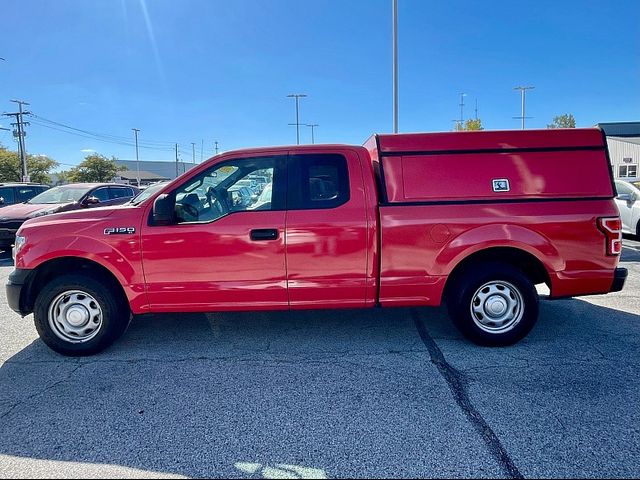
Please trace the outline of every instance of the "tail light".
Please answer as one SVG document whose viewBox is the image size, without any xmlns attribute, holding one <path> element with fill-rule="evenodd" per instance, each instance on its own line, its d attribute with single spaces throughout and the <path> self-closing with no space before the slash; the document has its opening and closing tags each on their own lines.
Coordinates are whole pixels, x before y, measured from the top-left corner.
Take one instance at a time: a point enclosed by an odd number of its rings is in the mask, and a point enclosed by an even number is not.
<svg viewBox="0 0 640 480">
<path fill-rule="evenodd" d="M 620 217 L 604 217 L 598 219 L 598 228 L 606 235 L 606 253 L 610 256 L 615 256 L 621 254 L 622 242 L 622 234 L 621 230 L 622 226 Z"/>
</svg>

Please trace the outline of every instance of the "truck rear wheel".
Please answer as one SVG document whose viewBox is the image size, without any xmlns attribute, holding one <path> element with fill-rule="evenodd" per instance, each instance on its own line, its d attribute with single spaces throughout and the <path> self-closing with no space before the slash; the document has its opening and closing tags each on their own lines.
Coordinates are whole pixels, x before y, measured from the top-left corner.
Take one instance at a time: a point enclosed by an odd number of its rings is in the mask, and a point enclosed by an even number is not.
<svg viewBox="0 0 640 480">
<path fill-rule="evenodd" d="M 131 315 L 126 303 L 111 292 L 108 285 L 86 275 L 65 275 L 46 284 L 37 297 L 34 307 L 35 326 L 42 340 L 53 350 L 63 355 L 74 356 L 92 355 L 101 351 L 108 347 L 124 333 L 129 323 Z"/>
<path fill-rule="evenodd" d="M 526 336 L 536 323 L 538 316 L 538 294 L 532 282 L 523 272 L 509 264 L 498 262 L 484 262 L 471 265 L 458 275 L 454 283 L 448 291 L 447 302 L 450 315 L 454 323 L 467 338 L 480 345 L 491 346 L 504 346 L 514 344 Z"/>
</svg>

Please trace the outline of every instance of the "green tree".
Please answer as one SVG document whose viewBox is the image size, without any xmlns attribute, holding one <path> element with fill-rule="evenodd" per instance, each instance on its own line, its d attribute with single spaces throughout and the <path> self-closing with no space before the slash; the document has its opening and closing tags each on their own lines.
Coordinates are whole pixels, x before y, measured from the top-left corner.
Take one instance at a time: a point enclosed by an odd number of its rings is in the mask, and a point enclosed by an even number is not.
<svg viewBox="0 0 640 480">
<path fill-rule="evenodd" d="M 547 128 L 551 129 L 562 128 L 576 128 L 576 124 L 574 116 L 571 114 L 563 114 L 558 116 L 555 116 L 552 123 L 547 125 Z"/>
<path fill-rule="evenodd" d="M 457 121 L 455 129 L 457 131 L 477 131 L 484 130 L 482 124 L 481 119 L 468 119 L 462 124 Z"/>
<path fill-rule="evenodd" d="M 73 167 L 68 173 L 68 181 L 73 182 L 108 182 L 113 180 L 118 170 L 123 170 L 123 168 L 117 166 L 115 156 L 110 159 L 108 157 L 95 153 L 86 156 L 83 162 L 76 167 Z"/>
<path fill-rule="evenodd" d="M 48 174 L 59 165 L 56 161 L 44 155 L 27 155 L 27 168 L 31 182 L 48 183 L 52 180 Z M 5 182 L 17 182 L 21 181 L 21 164 L 18 152 L 12 151 L 0 146 L 0 181 Z"/>
</svg>

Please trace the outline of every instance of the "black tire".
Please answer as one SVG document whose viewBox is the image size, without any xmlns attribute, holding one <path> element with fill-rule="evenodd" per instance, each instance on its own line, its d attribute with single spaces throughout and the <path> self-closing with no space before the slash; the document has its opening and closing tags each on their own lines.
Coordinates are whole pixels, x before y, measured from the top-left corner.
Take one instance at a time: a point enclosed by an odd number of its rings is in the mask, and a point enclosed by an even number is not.
<svg viewBox="0 0 640 480">
<path fill-rule="evenodd" d="M 526 336 L 536 323 L 539 311 L 538 294 L 531 280 L 520 270 L 509 264 L 495 261 L 487 261 L 473 264 L 458 273 L 447 290 L 447 304 L 450 316 L 456 326 L 466 338 L 477 344 L 485 346 L 505 346 L 514 344 Z M 506 318 L 511 318 L 502 328 L 499 323 L 492 323 L 493 318 L 486 312 L 493 303 L 499 311 L 503 307 Z"/>
<path fill-rule="evenodd" d="M 34 318 L 36 328 L 41 339 L 53 350 L 63 355 L 70 356 L 85 356 L 95 354 L 105 349 L 122 336 L 129 324 L 131 317 L 130 310 L 125 300 L 113 293 L 113 285 L 108 281 L 99 281 L 96 277 L 79 274 L 63 275 L 51 281 L 43 287 L 36 299 L 34 307 Z M 80 292 L 85 294 L 84 299 L 92 297 L 92 306 L 99 307 L 101 320 L 99 327 L 95 327 L 92 337 L 78 343 L 60 337 L 66 335 L 58 322 L 52 322 L 56 327 L 52 326 L 49 321 L 49 308 L 60 299 L 58 305 L 74 305 L 65 302 L 65 298 L 73 303 L 73 298 L 83 298 L 81 294 L 62 295 L 66 292 Z M 87 309 L 87 322 L 91 321 L 91 315 Z M 56 311 L 62 311 L 59 307 Z M 83 310 L 80 305 L 79 311 Z"/>
</svg>

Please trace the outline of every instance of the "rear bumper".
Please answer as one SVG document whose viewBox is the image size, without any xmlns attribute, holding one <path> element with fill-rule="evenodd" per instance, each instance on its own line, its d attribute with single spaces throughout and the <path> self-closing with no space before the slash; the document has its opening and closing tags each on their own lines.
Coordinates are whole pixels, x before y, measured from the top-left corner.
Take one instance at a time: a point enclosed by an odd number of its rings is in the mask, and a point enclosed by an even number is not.
<svg viewBox="0 0 640 480">
<path fill-rule="evenodd" d="M 22 309 L 20 299 L 21 301 L 22 292 L 26 287 L 28 282 L 28 278 L 32 270 L 28 269 L 16 269 L 9 275 L 6 287 L 6 291 L 7 301 L 10 308 L 21 315 L 24 316 L 32 312 Z"/>
<path fill-rule="evenodd" d="M 628 270 L 625 268 L 615 268 L 614 279 L 611 287 L 610 292 L 617 292 L 622 290 L 628 275 Z"/>
</svg>

